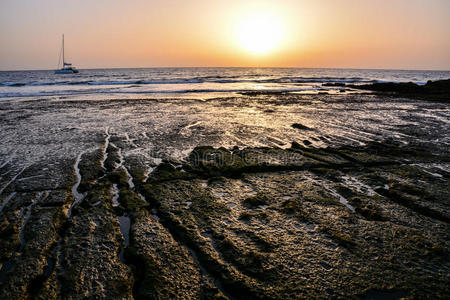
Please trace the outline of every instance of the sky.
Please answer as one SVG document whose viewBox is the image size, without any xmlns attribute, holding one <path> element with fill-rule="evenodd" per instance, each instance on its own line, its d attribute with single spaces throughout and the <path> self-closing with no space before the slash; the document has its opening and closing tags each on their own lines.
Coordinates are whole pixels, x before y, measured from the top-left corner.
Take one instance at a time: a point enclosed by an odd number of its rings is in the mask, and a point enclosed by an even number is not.
<svg viewBox="0 0 450 300">
<path fill-rule="evenodd" d="M 65 33 L 66 59 L 79 68 L 164 67 L 307 67 L 442 70 L 450 70 L 450 0 L 288 0 L 254 1 L 230 0 L 93 0 L 88 1 L 72 0 L 0 0 L 0 70 L 53 69 L 57 67 L 61 44 L 61 35 Z"/>
</svg>

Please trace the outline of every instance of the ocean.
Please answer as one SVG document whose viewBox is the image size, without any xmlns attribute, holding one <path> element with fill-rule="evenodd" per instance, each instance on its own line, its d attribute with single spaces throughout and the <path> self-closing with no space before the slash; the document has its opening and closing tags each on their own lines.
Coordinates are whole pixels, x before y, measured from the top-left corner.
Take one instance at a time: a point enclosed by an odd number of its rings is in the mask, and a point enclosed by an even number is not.
<svg viewBox="0 0 450 300">
<path fill-rule="evenodd" d="M 331 83 L 362 84 L 377 82 L 414 82 L 418 84 L 424 84 L 429 80 L 450 79 L 450 71 L 375 70 L 343 69 L 272 68 L 135 68 L 133 69 L 94 69 L 80 70 L 80 73 L 64 75 L 54 74 L 53 70 L 33 71 L 0 71 L 0 98 L 35 97 L 98 99 L 106 99 L 129 98 L 133 99 L 152 98 L 198 98 L 202 99 L 234 95 L 238 93 L 253 91 L 273 91 L 312 94 L 321 92 L 336 93 L 354 93 L 359 92 L 348 87 L 326 86 Z"/>
</svg>

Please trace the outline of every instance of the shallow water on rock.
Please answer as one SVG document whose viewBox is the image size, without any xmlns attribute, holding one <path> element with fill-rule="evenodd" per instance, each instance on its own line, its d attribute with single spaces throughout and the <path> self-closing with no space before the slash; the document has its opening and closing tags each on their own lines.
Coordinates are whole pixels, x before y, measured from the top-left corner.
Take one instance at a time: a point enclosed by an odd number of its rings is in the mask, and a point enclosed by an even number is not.
<svg viewBox="0 0 450 300">
<path fill-rule="evenodd" d="M 184 159 L 196 145 L 205 145 L 231 147 L 256 147 L 263 146 L 289 148 L 292 141 L 309 141 L 311 147 L 321 147 L 345 145 L 359 145 L 375 140 L 393 139 L 403 143 L 414 143 L 431 147 L 437 152 L 450 147 L 450 134 L 448 128 L 450 121 L 450 108 L 444 104 L 416 101 L 398 98 L 382 98 L 368 95 L 352 96 L 338 96 L 322 95 L 312 96 L 278 95 L 213 99 L 208 101 L 185 100 L 113 100 L 109 101 L 57 100 L 1 100 L 0 165 L 10 164 L 17 167 L 52 158 L 76 158 L 79 153 L 96 147 L 105 134 L 105 129 L 120 138 L 122 156 L 141 155 L 157 164 L 163 159 Z M 296 122 L 312 129 L 304 130 L 291 127 Z"/>
<path fill-rule="evenodd" d="M 117 217 L 120 224 L 120 231 L 124 239 L 124 247 L 126 247 L 129 245 L 130 237 L 130 218 L 127 216 L 119 216 Z"/>
</svg>

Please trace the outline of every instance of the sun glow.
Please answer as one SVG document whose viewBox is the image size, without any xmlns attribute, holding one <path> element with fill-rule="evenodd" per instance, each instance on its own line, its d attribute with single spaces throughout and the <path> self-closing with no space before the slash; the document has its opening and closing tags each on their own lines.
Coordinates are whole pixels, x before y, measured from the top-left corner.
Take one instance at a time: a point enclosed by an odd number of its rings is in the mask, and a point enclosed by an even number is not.
<svg viewBox="0 0 450 300">
<path fill-rule="evenodd" d="M 236 28 L 236 36 L 240 47 L 253 54 L 265 54 L 274 50 L 279 47 L 283 38 L 283 34 L 284 32 L 281 20 L 267 13 L 258 13 L 254 12 L 254 13 L 242 17 Z"/>
</svg>

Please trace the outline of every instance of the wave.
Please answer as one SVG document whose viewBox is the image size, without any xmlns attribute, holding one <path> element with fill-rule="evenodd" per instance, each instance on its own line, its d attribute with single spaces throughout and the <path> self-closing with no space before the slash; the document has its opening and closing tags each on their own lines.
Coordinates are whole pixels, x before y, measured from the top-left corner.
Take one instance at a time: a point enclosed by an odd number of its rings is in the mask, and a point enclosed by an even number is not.
<svg viewBox="0 0 450 300">
<path fill-rule="evenodd" d="M 10 87 L 35 86 L 64 85 L 134 85 L 152 85 L 175 84 L 189 84 L 212 83 L 326 83 L 330 82 L 349 83 L 366 83 L 371 81 L 366 79 L 357 77 L 353 78 L 337 77 L 289 77 L 267 78 L 252 78 L 252 76 L 206 76 L 204 77 L 184 78 L 168 80 L 133 80 L 111 81 L 106 80 L 102 81 L 85 80 L 79 81 L 45 81 L 23 82 L 1 82 L 0 85 Z"/>
<path fill-rule="evenodd" d="M 118 89 L 75 90 L 53 91 L 32 92 L 28 93 L 24 92 L 6 93 L 0 93 L 0 98 L 34 97 L 63 96 L 94 94 L 134 94 L 138 95 L 147 94 L 189 94 L 212 93 L 251 93 L 255 92 L 260 93 L 281 93 L 294 92 L 315 91 L 319 91 L 323 89 L 307 88 L 285 88 L 281 89 L 193 89 L 171 90 L 157 90 L 135 91 L 130 91 Z"/>
<path fill-rule="evenodd" d="M 400 81 L 394 81 L 378 80 L 373 80 L 369 83 L 397 83 L 397 84 L 402 82 Z M 424 85 L 428 82 L 422 81 L 410 81 L 418 85 Z"/>
<path fill-rule="evenodd" d="M 27 85 L 25 84 L 27 83 L 11 82 L 5 82 L 1 83 L 1 85 L 6 86 L 15 87 L 19 87 Z"/>
<path fill-rule="evenodd" d="M 113 81 L 97 82 L 93 82 L 91 81 L 86 84 L 93 85 L 127 85 L 131 84 L 138 85 L 143 84 L 141 85 L 150 84 L 183 84 L 202 83 L 207 81 L 195 80 L 157 80 L 153 81 L 143 80 L 138 80 L 134 81 Z"/>
</svg>

